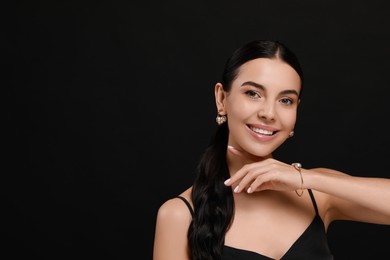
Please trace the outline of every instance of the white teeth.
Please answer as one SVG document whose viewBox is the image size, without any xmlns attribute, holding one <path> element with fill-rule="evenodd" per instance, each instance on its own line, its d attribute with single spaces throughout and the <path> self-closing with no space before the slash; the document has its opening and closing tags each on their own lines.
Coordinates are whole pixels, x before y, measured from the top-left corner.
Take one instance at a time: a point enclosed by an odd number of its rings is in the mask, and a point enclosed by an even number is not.
<svg viewBox="0 0 390 260">
<path fill-rule="evenodd" d="M 250 127 L 251 130 L 257 133 L 263 134 L 266 135 L 272 135 L 273 133 L 273 131 L 270 131 L 263 129 L 252 127 Z"/>
</svg>

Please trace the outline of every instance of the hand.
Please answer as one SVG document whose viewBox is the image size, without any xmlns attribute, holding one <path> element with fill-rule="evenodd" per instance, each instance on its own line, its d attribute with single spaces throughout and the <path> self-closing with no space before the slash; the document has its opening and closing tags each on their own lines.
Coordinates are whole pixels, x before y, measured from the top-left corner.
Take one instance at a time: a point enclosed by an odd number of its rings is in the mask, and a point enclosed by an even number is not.
<svg viewBox="0 0 390 260">
<path fill-rule="evenodd" d="M 293 166 L 271 158 L 261 161 L 247 164 L 239 170 L 229 179 L 225 181 L 225 185 L 235 187 L 234 192 L 238 193 L 245 190 L 249 193 L 265 190 L 291 191 L 301 188 L 301 181 L 299 173 Z M 236 156 L 245 156 L 243 152 L 231 146 L 228 146 L 228 152 L 229 152 Z"/>
</svg>

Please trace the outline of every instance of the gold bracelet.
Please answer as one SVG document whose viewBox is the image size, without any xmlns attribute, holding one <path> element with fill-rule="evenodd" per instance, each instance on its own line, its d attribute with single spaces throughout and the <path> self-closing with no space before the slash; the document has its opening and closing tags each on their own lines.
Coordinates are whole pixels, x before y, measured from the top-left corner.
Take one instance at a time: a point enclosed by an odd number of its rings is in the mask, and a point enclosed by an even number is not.
<svg viewBox="0 0 390 260">
<path fill-rule="evenodd" d="M 301 170 L 302 166 L 300 163 L 292 163 L 291 165 L 299 172 L 301 180 L 301 186 L 299 190 L 301 191 L 299 194 L 297 190 L 295 190 L 296 194 L 300 197 L 302 196 L 304 191 L 303 192 L 303 187 L 304 183 Z"/>
</svg>

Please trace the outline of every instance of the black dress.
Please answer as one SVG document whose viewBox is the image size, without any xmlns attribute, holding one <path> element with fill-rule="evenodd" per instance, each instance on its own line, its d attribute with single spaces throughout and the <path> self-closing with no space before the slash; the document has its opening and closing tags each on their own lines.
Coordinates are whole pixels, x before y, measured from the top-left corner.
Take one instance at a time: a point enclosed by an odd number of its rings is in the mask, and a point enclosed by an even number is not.
<svg viewBox="0 0 390 260">
<path fill-rule="evenodd" d="M 316 202 L 312 191 L 308 189 L 316 214 L 312 222 L 302 234 L 282 257 L 281 260 L 334 260 L 333 256 L 330 251 L 323 222 L 319 214 Z M 223 249 L 222 260 L 275 260 L 271 258 L 260 254 L 259 253 L 232 247 L 225 245 Z M 192 216 L 194 213 L 192 207 L 184 197 L 178 196 L 181 199 L 187 204 Z"/>
</svg>

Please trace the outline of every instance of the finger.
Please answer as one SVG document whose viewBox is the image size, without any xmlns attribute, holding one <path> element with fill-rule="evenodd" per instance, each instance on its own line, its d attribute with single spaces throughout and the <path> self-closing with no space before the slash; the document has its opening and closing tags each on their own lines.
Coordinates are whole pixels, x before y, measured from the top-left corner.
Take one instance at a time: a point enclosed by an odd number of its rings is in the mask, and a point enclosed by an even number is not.
<svg viewBox="0 0 390 260">
<path fill-rule="evenodd" d="M 241 169 L 236 172 L 231 178 L 225 181 L 225 185 L 230 186 L 238 182 L 247 175 L 248 172 L 255 168 L 263 167 L 269 163 L 265 161 L 260 161 L 262 162 L 258 162 L 244 165 Z"/>
<path fill-rule="evenodd" d="M 268 172 L 270 170 L 269 167 L 265 166 L 261 167 L 260 167 L 249 170 L 245 176 L 241 179 L 234 191 L 234 192 L 238 193 L 244 190 L 248 191 L 250 192 L 254 190 L 253 185 L 256 181 L 257 180 L 259 180 L 261 183 L 262 176 Z"/>
<path fill-rule="evenodd" d="M 247 173 L 251 166 L 252 165 L 245 165 L 232 176 L 229 179 L 225 180 L 224 184 L 227 186 L 231 186 L 240 181 Z"/>
<path fill-rule="evenodd" d="M 252 182 L 247 190 L 247 193 L 252 193 L 256 191 L 260 191 L 265 190 L 269 188 L 269 185 L 266 184 L 269 183 L 269 174 L 265 173 L 259 176 Z"/>
<path fill-rule="evenodd" d="M 262 161 L 248 164 L 245 165 L 232 176 L 223 183 L 227 186 L 235 186 L 233 185 L 238 184 L 236 187 L 235 190 L 239 191 L 243 190 L 241 188 L 237 187 L 238 186 L 242 186 L 240 187 L 245 188 L 245 186 L 239 184 L 246 175 L 253 169 L 258 168 L 264 167 L 268 167 L 269 168 L 264 168 L 264 172 L 272 169 L 272 164 L 274 164 L 275 160 L 271 158 Z"/>
</svg>

